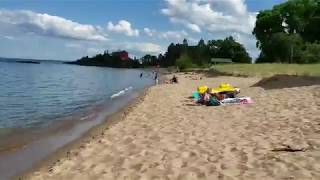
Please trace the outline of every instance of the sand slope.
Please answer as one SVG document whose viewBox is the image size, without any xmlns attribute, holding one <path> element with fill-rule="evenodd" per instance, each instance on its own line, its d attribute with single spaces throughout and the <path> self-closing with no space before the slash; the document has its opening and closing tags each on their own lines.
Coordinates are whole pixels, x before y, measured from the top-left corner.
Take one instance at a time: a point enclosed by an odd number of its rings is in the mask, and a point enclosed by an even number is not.
<svg viewBox="0 0 320 180">
<path fill-rule="evenodd" d="M 61 159 L 52 167 L 44 167 L 34 173 L 27 179 L 160 179 L 179 179 L 183 180 L 202 179 L 245 179 L 320 179 L 320 86 L 312 86 L 267 90 L 257 87 L 249 87 L 258 82 L 259 78 L 220 77 L 197 80 L 191 80 L 189 75 L 179 75 L 180 84 L 176 85 L 170 85 L 166 84 L 153 87 L 148 91 L 143 102 L 135 107 L 123 120 L 107 129 L 104 133 L 75 149 L 71 150 L 71 155 Z M 213 107 L 195 106 L 188 98 L 193 90 L 199 85 L 205 84 L 215 86 L 222 82 L 227 82 L 241 88 L 243 96 L 251 96 L 256 103 L 252 105 L 242 105 Z M 293 149 L 304 150 L 299 152 L 271 151 L 288 146 Z"/>
</svg>

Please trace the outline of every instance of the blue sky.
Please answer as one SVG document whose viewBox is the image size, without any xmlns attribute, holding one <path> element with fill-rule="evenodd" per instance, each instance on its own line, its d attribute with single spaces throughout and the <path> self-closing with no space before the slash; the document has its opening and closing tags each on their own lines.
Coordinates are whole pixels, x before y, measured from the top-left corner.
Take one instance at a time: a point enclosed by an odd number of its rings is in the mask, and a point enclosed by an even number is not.
<svg viewBox="0 0 320 180">
<path fill-rule="evenodd" d="M 147 53 L 154 54 L 163 53 L 171 42 L 177 43 L 182 41 L 186 37 L 191 45 L 198 42 L 201 37 L 207 40 L 221 38 L 232 35 L 247 48 L 251 56 L 256 57 L 259 52 L 255 47 L 255 39 L 251 34 L 257 11 L 270 8 L 275 4 L 283 2 L 285 0 L 135 0 L 28 0 L 0 0 L 0 57 L 10 57 L 63 60 L 74 60 L 87 55 L 91 56 L 107 49 L 114 50 L 127 49 L 132 56 L 139 57 Z"/>
</svg>

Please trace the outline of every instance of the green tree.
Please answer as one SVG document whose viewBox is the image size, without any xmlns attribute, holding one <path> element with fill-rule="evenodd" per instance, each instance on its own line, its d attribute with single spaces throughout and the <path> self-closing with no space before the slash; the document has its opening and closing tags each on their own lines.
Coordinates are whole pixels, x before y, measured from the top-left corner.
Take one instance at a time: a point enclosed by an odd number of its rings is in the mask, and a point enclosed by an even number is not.
<svg viewBox="0 0 320 180">
<path fill-rule="evenodd" d="M 268 58 L 272 59 L 275 62 L 290 63 L 294 63 L 300 60 L 301 58 L 301 48 L 303 44 L 303 40 L 301 38 L 299 34 L 292 34 L 292 35 L 284 33 L 276 33 L 271 36 L 271 38 L 265 43 L 268 44 L 264 47 L 263 51 L 269 55 Z"/>
<path fill-rule="evenodd" d="M 157 59 L 157 57 L 149 54 L 146 55 L 141 58 L 142 64 L 144 66 L 156 66 L 158 64 Z"/>
<path fill-rule="evenodd" d="M 165 54 L 165 61 L 164 65 L 167 66 L 171 66 L 175 65 L 176 59 L 178 59 L 180 57 L 181 51 L 181 46 L 177 44 L 178 45 L 176 45 L 172 43 L 171 43 L 168 48 L 166 53 Z"/>
<path fill-rule="evenodd" d="M 275 6 L 270 10 L 266 10 L 259 12 L 253 33 L 256 37 L 257 41 L 257 47 L 261 49 L 261 53 L 257 61 L 258 62 L 291 62 L 302 63 L 304 62 L 301 51 L 305 47 L 307 42 L 311 42 L 312 43 L 320 40 L 320 4 L 320 0 L 290 0 Z M 293 47 L 294 51 L 291 52 Z M 282 43 L 284 44 L 277 44 Z"/>
<path fill-rule="evenodd" d="M 304 62 L 307 63 L 320 63 L 320 44 L 318 43 L 307 43 L 305 48 L 302 53 L 303 53 Z"/>
<path fill-rule="evenodd" d="M 196 64 L 201 65 L 206 64 L 210 62 L 210 58 L 209 54 L 208 47 L 205 43 L 206 42 L 202 39 L 199 40 L 201 41 L 199 41 L 197 46 L 196 46 L 194 51 L 196 56 Z"/>
<path fill-rule="evenodd" d="M 200 47 L 205 47 L 206 46 L 205 41 L 201 38 L 199 41 L 197 46 Z"/>
<path fill-rule="evenodd" d="M 223 40 L 212 40 L 208 41 L 208 51 L 210 55 L 211 58 L 229 58 L 233 60 L 233 62 L 242 63 L 251 63 L 251 58 L 242 44 L 236 42 L 232 36 L 230 36 Z"/>
<path fill-rule="evenodd" d="M 184 39 L 183 41 L 183 45 L 186 46 L 188 46 L 188 42 L 187 39 Z"/>
<path fill-rule="evenodd" d="M 194 67 L 194 66 L 191 59 L 188 55 L 189 54 L 183 54 L 177 59 L 176 64 L 176 66 L 178 66 L 180 70 L 184 70 L 185 69 Z"/>
</svg>

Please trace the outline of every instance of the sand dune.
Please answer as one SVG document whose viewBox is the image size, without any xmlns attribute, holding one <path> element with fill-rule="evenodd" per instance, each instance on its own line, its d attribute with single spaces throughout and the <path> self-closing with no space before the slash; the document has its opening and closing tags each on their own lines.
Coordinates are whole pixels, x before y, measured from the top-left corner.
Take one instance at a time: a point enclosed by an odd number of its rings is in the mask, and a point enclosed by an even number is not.
<svg viewBox="0 0 320 180">
<path fill-rule="evenodd" d="M 196 75 L 185 75 L 179 74 L 180 83 L 176 85 L 166 84 L 155 86 L 149 89 L 143 101 L 131 110 L 122 121 L 110 127 L 93 139 L 71 150 L 69 155 L 60 159 L 51 167 L 45 166 L 30 174 L 26 179 L 136 179 L 179 179 L 183 180 L 202 179 L 245 179 L 320 179 L 320 85 L 267 90 L 260 87 L 250 87 L 258 82 L 259 78 L 220 77 L 204 78 L 200 80 L 192 80 Z M 251 105 L 238 105 L 213 107 L 197 106 L 188 98 L 197 86 L 205 84 L 216 87 L 220 82 L 227 82 L 241 88 L 241 96 L 251 96 L 255 103 Z M 285 152 L 285 148 L 296 150 L 298 152 Z"/>
</svg>

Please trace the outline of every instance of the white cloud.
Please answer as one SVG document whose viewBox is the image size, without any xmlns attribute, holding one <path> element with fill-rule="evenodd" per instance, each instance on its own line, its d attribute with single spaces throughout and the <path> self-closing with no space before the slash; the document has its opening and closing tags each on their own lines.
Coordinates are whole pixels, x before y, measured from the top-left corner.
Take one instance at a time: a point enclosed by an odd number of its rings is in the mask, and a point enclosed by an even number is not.
<svg viewBox="0 0 320 180">
<path fill-rule="evenodd" d="M 256 40 L 253 35 L 251 35 L 239 33 L 234 32 L 232 35 L 236 41 L 237 41 L 243 44 L 248 52 L 251 56 L 254 59 L 258 57 L 259 53 L 259 51 L 256 46 Z"/>
<path fill-rule="evenodd" d="M 188 28 L 194 32 L 196 32 L 200 33 L 201 31 L 200 27 L 198 25 L 190 23 L 189 23 L 186 25 L 187 27 Z"/>
<path fill-rule="evenodd" d="M 162 14 L 168 17 L 171 23 L 180 24 L 184 26 L 194 32 L 198 32 L 199 33 L 204 31 L 208 33 L 214 38 L 223 38 L 231 35 L 235 36 L 236 40 L 243 44 L 249 52 L 251 56 L 256 57 L 258 53 L 258 50 L 255 45 L 256 41 L 255 37 L 251 34 L 255 24 L 257 12 L 249 12 L 245 3 L 245 0 L 165 0 L 167 7 L 161 10 Z"/>
<path fill-rule="evenodd" d="M 102 48 L 89 47 L 87 50 L 88 55 L 91 56 L 105 52 L 104 51 L 104 49 Z"/>
<path fill-rule="evenodd" d="M 170 21 L 174 23 L 182 24 L 188 28 L 195 32 L 201 32 L 201 29 L 205 29 L 209 32 L 215 32 L 232 31 L 250 34 L 254 26 L 255 21 L 256 13 L 248 12 L 244 0 L 179 0 L 166 0 L 167 7 L 161 10 L 162 14 L 169 17 Z"/>
<path fill-rule="evenodd" d="M 146 54 L 157 55 L 160 53 L 164 53 L 165 49 L 161 45 L 149 42 L 116 42 L 110 43 L 111 42 L 104 44 L 87 44 L 89 43 L 84 44 L 70 43 L 65 44 L 65 47 L 71 48 L 69 49 L 73 51 L 80 50 L 76 52 L 80 52 L 83 54 L 80 56 L 93 56 L 108 50 L 110 52 L 124 50 L 128 51 L 131 58 L 135 56 L 139 57 L 143 56 Z"/>
<path fill-rule="evenodd" d="M 146 28 L 144 28 L 144 33 L 149 36 L 152 37 L 157 38 L 161 40 L 176 41 L 181 41 L 185 38 L 187 39 L 191 38 L 187 32 L 183 30 L 179 31 L 172 31 L 160 32 L 154 29 Z"/>
<path fill-rule="evenodd" d="M 113 24 L 112 22 L 108 22 L 108 24 L 107 29 L 112 32 L 121 33 L 122 33 L 128 36 L 137 36 L 135 37 L 139 36 L 139 30 L 137 29 L 133 29 L 130 22 L 129 22 L 125 20 L 121 20 L 117 23 L 119 24 Z"/>
<path fill-rule="evenodd" d="M 151 37 L 155 35 L 156 31 L 157 30 L 146 28 L 144 28 L 144 33 Z"/>
<path fill-rule="evenodd" d="M 30 33 L 45 36 L 57 37 L 62 38 L 66 38 L 78 40 L 99 41 L 103 41 L 107 40 L 106 34 L 101 31 L 101 28 L 86 24 L 82 24 L 60 17 L 47 14 L 36 13 L 31 11 L 21 10 L 14 11 L 4 10 L 0 10 L 0 25 L 4 25 L 9 26 L 13 28 L 19 29 L 21 31 L 25 33 Z"/>
<path fill-rule="evenodd" d="M 139 55 L 149 54 L 156 55 L 164 52 L 164 50 L 160 45 L 152 43 L 144 42 L 137 43 L 131 42 L 130 42 L 122 45 L 123 48 L 129 50 L 131 53 Z"/>
<path fill-rule="evenodd" d="M 10 40 L 14 40 L 16 38 L 12 36 L 3 36 L 3 38 Z"/>
<path fill-rule="evenodd" d="M 166 31 L 168 32 L 159 33 L 159 38 L 162 38 L 168 40 L 178 40 L 180 41 L 184 39 L 184 38 L 188 38 L 188 33 L 184 31 Z"/>
<path fill-rule="evenodd" d="M 83 45 L 82 44 L 74 43 L 69 43 L 65 44 L 65 47 L 69 48 L 78 49 L 82 49 L 83 47 Z"/>
</svg>

